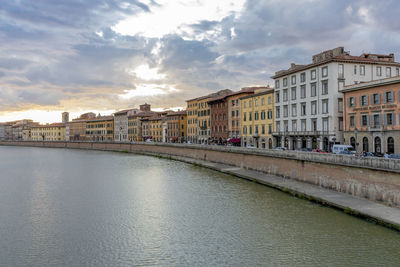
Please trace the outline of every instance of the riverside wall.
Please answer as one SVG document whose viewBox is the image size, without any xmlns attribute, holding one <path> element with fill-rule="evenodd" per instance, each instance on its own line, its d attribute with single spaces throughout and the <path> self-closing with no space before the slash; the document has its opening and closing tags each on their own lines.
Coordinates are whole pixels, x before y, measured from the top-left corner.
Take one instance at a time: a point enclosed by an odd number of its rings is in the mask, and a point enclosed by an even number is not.
<svg viewBox="0 0 400 267">
<path fill-rule="evenodd" d="M 120 151 L 144 154 L 196 159 L 238 167 L 245 169 L 254 170 L 277 176 L 320 186 L 326 188 L 383 203 L 388 205 L 400 207 L 400 160 L 377 158 L 357 158 L 352 156 L 291 151 L 276 151 L 229 147 L 177 144 L 153 143 L 102 143 L 80 142 L 35 142 L 31 141 L 17 142 L 0 142 L 0 145 L 8 145 L 41 147 L 87 149 L 111 151 Z"/>
</svg>

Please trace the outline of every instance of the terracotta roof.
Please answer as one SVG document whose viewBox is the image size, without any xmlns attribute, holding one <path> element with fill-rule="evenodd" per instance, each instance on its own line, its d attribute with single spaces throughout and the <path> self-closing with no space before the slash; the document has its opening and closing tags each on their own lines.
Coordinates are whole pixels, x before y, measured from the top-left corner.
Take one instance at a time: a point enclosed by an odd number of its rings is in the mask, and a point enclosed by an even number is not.
<svg viewBox="0 0 400 267">
<path fill-rule="evenodd" d="M 149 111 L 151 112 L 145 111 L 147 112 L 143 112 L 136 114 L 135 114 L 128 116 L 128 118 L 139 117 L 150 117 L 155 115 L 157 113 L 155 112 Z"/>
<path fill-rule="evenodd" d="M 241 97 L 240 99 L 245 99 L 259 96 L 272 93 L 274 92 L 274 88 L 269 88 L 270 90 L 263 91 L 256 94 L 253 94 Z"/>
<path fill-rule="evenodd" d="M 56 127 L 65 127 L 65 124 L 63 123 L 51 123 L 53 124 L 40 125 L 36 125 L 31 128 L 41 128 Z"/>
<path fill-rule="evenodd" d="M 187 111 L 185 110 L 181 111 L 177 111 L 172 113 L 170 113 L 165 116 L 171 116 L 182 115 L 186 115 L 187 113 Z"/>
</svg>

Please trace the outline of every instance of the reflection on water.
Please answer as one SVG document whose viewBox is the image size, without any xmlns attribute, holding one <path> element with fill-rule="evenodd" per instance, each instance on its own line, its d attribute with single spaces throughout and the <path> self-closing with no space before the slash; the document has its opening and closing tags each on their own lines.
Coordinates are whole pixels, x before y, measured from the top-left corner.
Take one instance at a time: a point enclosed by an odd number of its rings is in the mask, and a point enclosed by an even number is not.
<svg viewBox="0 0 400 267">
<path fill-rule="evenodd" d="M 331 209 L 298 199 L 266 187 L 213 171 L 179 162 L 129 154 L 76 150 L 50 149 L 11 147 L 0 147 L 0 266 L 263 266 L 267 265 L 306 266 L 334 265 L 339 266 L 396 265 L 400 263 L 400 234 Z"/>
</svg>

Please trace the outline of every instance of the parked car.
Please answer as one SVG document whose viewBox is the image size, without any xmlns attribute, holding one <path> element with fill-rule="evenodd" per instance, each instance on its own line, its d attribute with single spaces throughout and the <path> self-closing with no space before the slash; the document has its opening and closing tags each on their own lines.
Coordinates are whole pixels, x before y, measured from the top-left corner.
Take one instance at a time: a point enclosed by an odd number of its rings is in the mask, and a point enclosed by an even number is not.
<svg viewBox="0 0 400 267">
<path fill-rule="evenodd" d="M 391 154 L 387 157 L 390 159 L 400 159 L 400 154 Z"/>
<path fill-rule="evenodd" d="M 362 155 L 362 157 L 378 157 L 375 153 L 371 152 L 364 152 Z"/>
<path fill-rule="evenodd" d="M 312 150 L 308 148 L 296 148 L 296 151 L 309 152 L 313 151 Z"/>
<path fill-rule="evenodd" d="M 328 153 L 328 152 L 318 149 L 313 149 L 312 152 L 317 153 Z"/>
<path fill-rule="evenodd" d="M 342 145 L 336 144 L 334 145 L 333 145 L 332 149 L 332 153 L 337 154 L 343 154 L 340 152 L 344 151 L 348 151 L 354 154 L 356 154 L 356 152 L 353 146 L 349 145 Z"/>
<path fill-rule="evenodd" d="M 274 150 L 286 150 L 286 148 L 284 147 L 275 147 Z"/>
<path fill-rule="evenodd" d="M 347 155 L 354 156 L 355 154 L 356 153 L 351 153 L 353 152 L 346 150 L 342 150 L 344 151 L 340 151 L 339 154 L 342 155 Z"/>
<path fill-rule="evenodd" d="M 247 145 L 246 148 L 252 148 L 252 149 L 257 147 L 253 146 L 255 145 Z"/>
</svg>

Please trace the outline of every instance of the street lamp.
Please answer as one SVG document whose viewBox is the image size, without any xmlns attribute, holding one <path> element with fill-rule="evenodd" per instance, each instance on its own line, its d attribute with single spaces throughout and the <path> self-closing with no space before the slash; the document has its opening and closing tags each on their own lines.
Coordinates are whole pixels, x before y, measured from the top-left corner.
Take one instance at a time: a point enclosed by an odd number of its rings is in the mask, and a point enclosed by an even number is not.
<svg viewBox="0 0 400 267">
<path fill-rule="evenodd" d="M 358 144 L 357 139 L 358 129 L 356 128 L 354 129 L 355 139 L 355 149 L 357 153 L 357 148 Z"/>
</svg>

